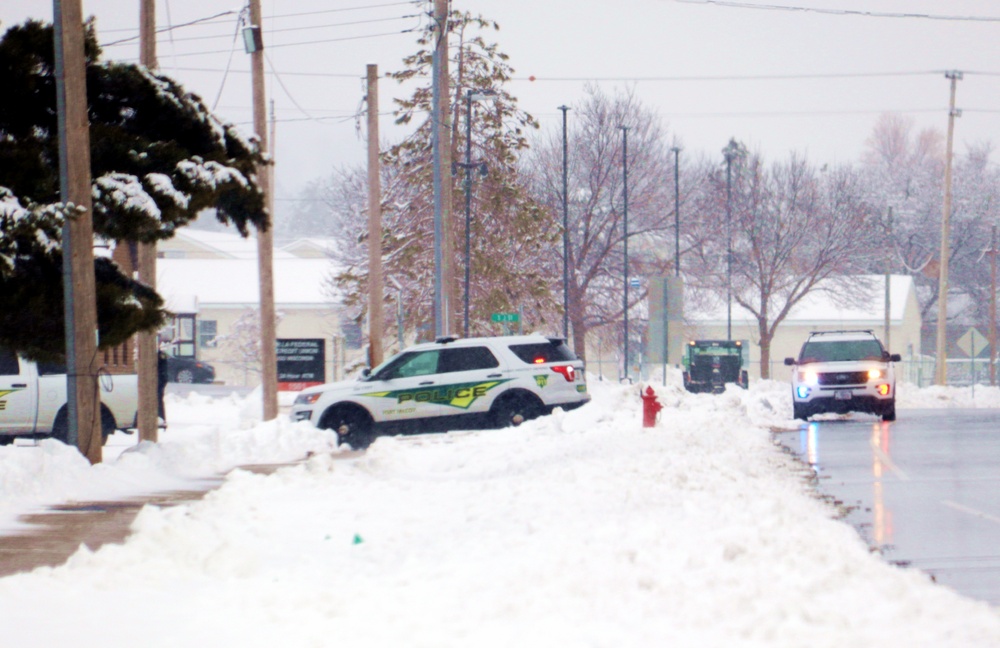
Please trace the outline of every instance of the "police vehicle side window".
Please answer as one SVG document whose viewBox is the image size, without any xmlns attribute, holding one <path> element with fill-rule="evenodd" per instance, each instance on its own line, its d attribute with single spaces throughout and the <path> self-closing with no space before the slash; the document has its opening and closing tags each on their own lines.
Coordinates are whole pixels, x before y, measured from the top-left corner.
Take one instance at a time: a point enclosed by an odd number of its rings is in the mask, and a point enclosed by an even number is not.
<svg viewBox="0 0 1000 648">
<path fill-rule="evenodd" d="M 499 362 L 490 350 L 486 347 L 461 347 L 442 350 L 439 368 L 439 373 L 487 369 L 499 367 Z"/>
<path fill-rule="evenodd" d="M 19 375 L 19 364 L 16 354 L 5 349 L 0 349 L 0 375 Z"/>
<path fill-rule="evenodd" d="M 566 344 L 560 340 L 554 340 L 547 343 L 518 344 L 510 346 L 510 350 L 521 360 L 529 364 L 535 364 L 552 362 L 577 360 L 576 356 Z"/>
<path fill-rule="evenodd" d="M 401 362 L 389 370 L 384 377 L 385 379 L 412 377 L 433 374 L 438 372 L 439 351 L 433 350 L 434 351 L 417 352 L 410 354 L 403 358 Z"/>
</svg>

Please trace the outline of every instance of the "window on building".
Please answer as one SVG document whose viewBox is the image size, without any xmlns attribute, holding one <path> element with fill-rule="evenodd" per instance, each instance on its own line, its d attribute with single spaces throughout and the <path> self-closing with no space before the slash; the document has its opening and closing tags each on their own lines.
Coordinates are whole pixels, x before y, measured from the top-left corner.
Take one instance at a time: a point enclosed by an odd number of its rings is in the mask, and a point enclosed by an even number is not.
<svg viewBox="0 0 1000 648">
<path fill-rule="evenodd" d="M 217 345 L 217 320 L 199 320 L 197 325 L 198 331 L 198 342 L 200 348 L 215 348 Z"/>
</svg>

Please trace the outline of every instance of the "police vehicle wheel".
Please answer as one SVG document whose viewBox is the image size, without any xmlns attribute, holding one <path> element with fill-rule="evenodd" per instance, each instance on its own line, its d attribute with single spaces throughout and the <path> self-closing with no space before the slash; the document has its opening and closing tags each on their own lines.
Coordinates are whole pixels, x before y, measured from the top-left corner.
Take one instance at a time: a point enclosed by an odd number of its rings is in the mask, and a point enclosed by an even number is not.
<svg viewBox="0 0 1000 648">
<path fill-rule="evenodd" d="M 494 404 L 493 416 L 495 427 L 515 427 L 521 425 L 524 421 L 536 418 L 543 414 L 544 410 L 540 403 L 533 397 L 523 394 L 515 394 L 503 398 Z"/>
<path fill-rule="evenodd" d="M 346 408 L 342 407 L 334 410 L 324 417 L 324 428 L 333 430 L 337 434 L 339 443 L 345 443 L 356 449 L 362 449 L 368 447 L 373 440 L 373 423 L 367 413 L 357 408 Z"/>
<path fill-rule="evenodd" d="M 895 421 L 896 419 L 895 402 L 893 401 L 886 405 L 883 410 L 881 416 L 882 420 L 888 422 Z"/>
<path fill-rule="evenodd" d="M 807 409 L 805 405 L 801 405 L 797 403 L 793 403 L 793 418 L 798 419 L 805 421 L 808 419 L 809 414 Z"/>
</svg>

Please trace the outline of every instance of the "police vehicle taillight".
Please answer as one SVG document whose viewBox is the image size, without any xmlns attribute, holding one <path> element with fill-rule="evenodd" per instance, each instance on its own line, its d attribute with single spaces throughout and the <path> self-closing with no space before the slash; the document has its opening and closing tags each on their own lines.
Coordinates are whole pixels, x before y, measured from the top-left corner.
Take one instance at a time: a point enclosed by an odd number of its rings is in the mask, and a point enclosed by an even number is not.
<svg viewBox="0 0 1000 648">
<path fill-rule="evenodd" d="M 575 368 L 571 365 L 563 365 L 559 366 L 555 366 L 551 367 L 552 370 L 563 375 L 567 382 L 571 382 L 575 381 Z"/>
</svg>

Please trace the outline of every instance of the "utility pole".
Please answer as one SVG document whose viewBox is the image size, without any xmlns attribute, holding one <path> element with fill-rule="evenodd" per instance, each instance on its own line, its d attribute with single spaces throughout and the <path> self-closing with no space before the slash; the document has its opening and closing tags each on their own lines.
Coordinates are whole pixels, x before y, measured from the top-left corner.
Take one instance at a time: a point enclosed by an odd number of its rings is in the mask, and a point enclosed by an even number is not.
<svg viewBox="0 0 1000 648">
<path fill-rule="evenodd" d="M 139 398 L 137 423 L 140 441 L 158 442 L 158 383 L 159 379 L 158 364 L 157 332 L 140 332 L 137 336 L 137 366 Z M 140 0 L 140 64 L 152 71 L 158 67 L 155 36 L 155 0 Z M 151 288 L 156 289 L 156 243 L 141 243 L 137 245 L 138 259 L 138 277 L 140 281 Z"/>
<path fill-rule="evenodd" d="M 101 463 L 103 442 L 98 401 L 97 366 L 97 321 L 95 275 L 94 271 L 89 131 L 83 23 L 81 0 L 54 0 L 55 64 L 59 143 L 60 193 L 63 204 L 77 207 L 73 214 L 67 212 L 63 233 L 63 269 L 67 372 L 67 422 L 68 442 L 75 445 L 92 464 Z"/>
<path fill-rule="evenodd" d="M 435 337 L 447 336 L 452 328 L 452 295 L 456 288 L 454 272 L 454 246 L 452 218 L 451 182 L 444 179 L 444 169 L 451 169 L 450 89 L 448 66 L 448 0 L 434 0 L 433 18 L 436 41 L 432 56 L 432 82 L 433 92 L 431 112 L 434 200 L 435 278 L 434 305 Z"/>
<path fill-rule="evenodd" d="M 383 285 L 381 203 L 378 110 L 378 67 L 374 64 L 367 64 L 368 194 L 368 235 L 369 271 L 368 283 L 369 291 L 369 356 L 370 366 L 375 367 L 381 364 L 383 359 Z"/>
<path fill-rule="evenodd" d="M 950 80 L 950 92 L 949 115 L 946 150 L 944 205 L 942 219 L 942 233 L 940 259 L 938 301 L 937 344 L 936 349 L 937 359 L 935 385 L 947 385 L 947 304 L 949 255 L 950 247 L 949 224 L 951 212 L 952 192 L 952 170 L 954 118 L 961 115 L 961 111 L 956 111 L 955 104 L 957 81 L 963 79 L 963 73 L 959 71 L 950 71 L 945 73 L 946 78 Z"/>
<path fill-rule="evenodd" d="M 679 155 L 682 149 L 676 146 L 671 148 L 675 155 L 675 166 L 674 170 L 675 190 L 675 276 L 680 277 L 679 246 Z"/>
<path fill-rule="evenodd" d="M 273 278 L 273 210 L 269 210 L 267 227 L 257 231 L 260 305 L 260 346 L 263 406 L 263 421 L 272 420 L 278 417 L 277 392 L 276 320 Z M 260 0 L 250 0 L 250 38 L 244 38 L 251 57 L 254 129 L 259 140 L 261 152 L 266 155 L 269 151 L 268 142 L 266 104 L 264 80 L 264 58 L 262 32 L 262 20 Z M 265 199 L 265 204 L 269 204 L 272 190 L 267 165 L 274 163 L 268 159 L 258 170 L 258 177 Z"/>
<path fill-rule="evenodd" d="M 629 295 L 628 240 L 629 233 L 628 228 L 628 191 L 627 138 L 628 127 L 622 125 L 623 139 L 622 159 L 623 173 L 623 235 L 624 253 L 623 274 L 624 278 L 623 293 L 623 319 L 624 341 L 624 376 L 627 381 L 629 377 L 629 321 L 628 317 Z"/>
</svg>

